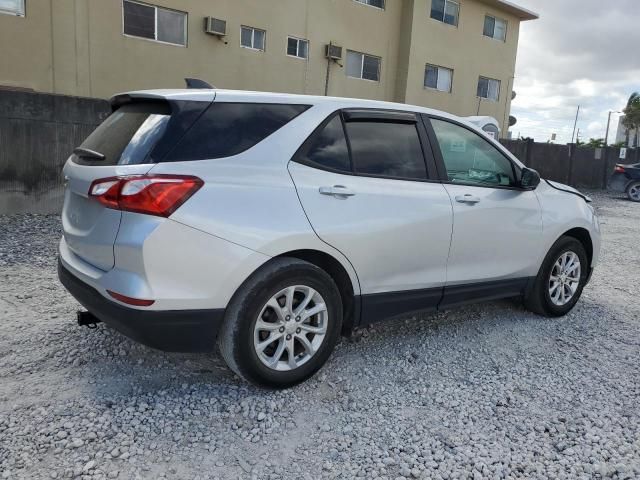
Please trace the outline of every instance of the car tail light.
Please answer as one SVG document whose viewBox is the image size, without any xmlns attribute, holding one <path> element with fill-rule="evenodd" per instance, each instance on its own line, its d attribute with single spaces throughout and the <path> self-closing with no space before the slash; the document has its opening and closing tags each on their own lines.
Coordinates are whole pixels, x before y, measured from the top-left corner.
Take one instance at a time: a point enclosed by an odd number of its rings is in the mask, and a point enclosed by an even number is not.
<svg viewBox="0 0 640 480">
<path fill-rule="evenodd" d="M 152 300 L 139 299 L 126 296 L 110 290 L 107 290 L 107 293 L 112 297 L 120 302 L 135 306 L 140 306 L 144 307 L 151 306 L 156 301 Z"/>
<path fill-rule="evenodd" d="M 614 169 L 614 172 L 619 173 L 625 173 L 625 169 L 623 165 L 617 164 Z"/>
<path fill-rule="evenodd" d="M 95 180 L 89 190 L 89 196 L 95 198 L 103 205 L 108 208 L 164 217 L 168 217 L 197 191 L 204 184 L 201 179 L 191 176 L 165 175 L 147 175 L 141 176 L 113 177 Z"/>
</svg>

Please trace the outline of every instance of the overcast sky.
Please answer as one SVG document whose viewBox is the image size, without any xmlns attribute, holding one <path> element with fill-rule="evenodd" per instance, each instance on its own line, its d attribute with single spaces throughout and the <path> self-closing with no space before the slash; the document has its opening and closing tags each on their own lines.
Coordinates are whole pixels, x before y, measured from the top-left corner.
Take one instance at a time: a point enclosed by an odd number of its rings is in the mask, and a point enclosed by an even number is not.
<svg viewBox="0 0 640 480">
<path fill-rule="evenodd" d="M 558 134 L 558 143 L 570 142 L 577 105 L 582 105 L 578 124 L 581 139 L 604 138 L 608 111 L 623 109 L 630 94 L 634 91 L 640 91 L 640 0 L 513 0 L 518 4 L 540 14 L 540 19 L 522 23 L 514 88 L 518 94 L 512 105 L 512 115 L 517 116 L 518 122 L 512 129 L 514 137 L 519 134 L 543 141 L 550 139 L 553 132 Z M 618 115 L 612 115 L 610 142 L 615 141 L 615 134 L 618 123 Z"/>
</svg>

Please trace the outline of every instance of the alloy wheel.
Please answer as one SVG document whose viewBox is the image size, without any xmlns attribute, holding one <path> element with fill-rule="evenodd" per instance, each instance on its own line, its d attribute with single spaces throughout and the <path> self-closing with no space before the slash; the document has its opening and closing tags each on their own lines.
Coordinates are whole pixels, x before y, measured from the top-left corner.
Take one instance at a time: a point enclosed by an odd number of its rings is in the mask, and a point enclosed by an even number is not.
<svg viewBox="0 0 640 480">
<path fill-rule="evenodd" d="M 579 287 L 581 275 L 581 266 L 579 256 L 572 251 L 562 253 L 553 266 L 550 275 L 548 288 L 550 297 L 553 304 L 557 306 L 563 306 L 571 301 Z"/>
<path fill-rule="evenodd" d="M 635 201 L 640 201 L 640 182 L 629 187 L 628 193 L 630 198 Z"/>
<path fill-rule="evenodd" d="M 328 312 L 324 299 L 318 292 L 309 286 L 295 285 L 283 289 L 271 297 L 260 311 L 254 327 L 254 346 L 257 356 L 264 365 L 271 369 L 279 371 L 291 371 L 305 364 L 317 353 L 325 338 L 327 332 Z"/>
</svg>

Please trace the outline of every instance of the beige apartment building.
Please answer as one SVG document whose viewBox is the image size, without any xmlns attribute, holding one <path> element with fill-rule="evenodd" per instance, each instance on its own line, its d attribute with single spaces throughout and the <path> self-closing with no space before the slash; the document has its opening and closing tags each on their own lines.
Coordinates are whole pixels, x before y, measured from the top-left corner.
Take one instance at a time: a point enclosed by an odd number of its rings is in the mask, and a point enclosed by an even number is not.
<svg viewBox="0 0 640 480">
<path fill-rule="evenodd" d="M 367 98 L 423 105 L 461 115 L 488 115 L 497 118 L 506 133 L 512 93 L 520 23 L 538 16 L 505 0 L 147 0 L 0 0 L 0 87 L 14 87 L 61 94 L 107 98 L 118 92 L 136 89 L 184 87 L 184 77 L 201 78 L 220 88 L 242 89 Z M 327 44 L 334 46 L 330 52 L 335 59 L 327 59 Z"/>
</svg>

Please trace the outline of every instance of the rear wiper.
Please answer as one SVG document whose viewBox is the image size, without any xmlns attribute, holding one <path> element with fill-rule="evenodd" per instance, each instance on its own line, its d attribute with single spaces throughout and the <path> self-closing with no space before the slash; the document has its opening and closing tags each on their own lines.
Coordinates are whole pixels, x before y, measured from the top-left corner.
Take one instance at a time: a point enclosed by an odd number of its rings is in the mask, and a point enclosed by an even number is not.
<svg viewBox="0 0 640 480">
<path fill-rule="evenodd" d="M 91 158 L 97 160 L 105 160 L 105 155 L 95 151 L 85 148 L 79 147 L 74 149 L 73 153 L 80 157 L 87 158 Z"/>
</svg>

